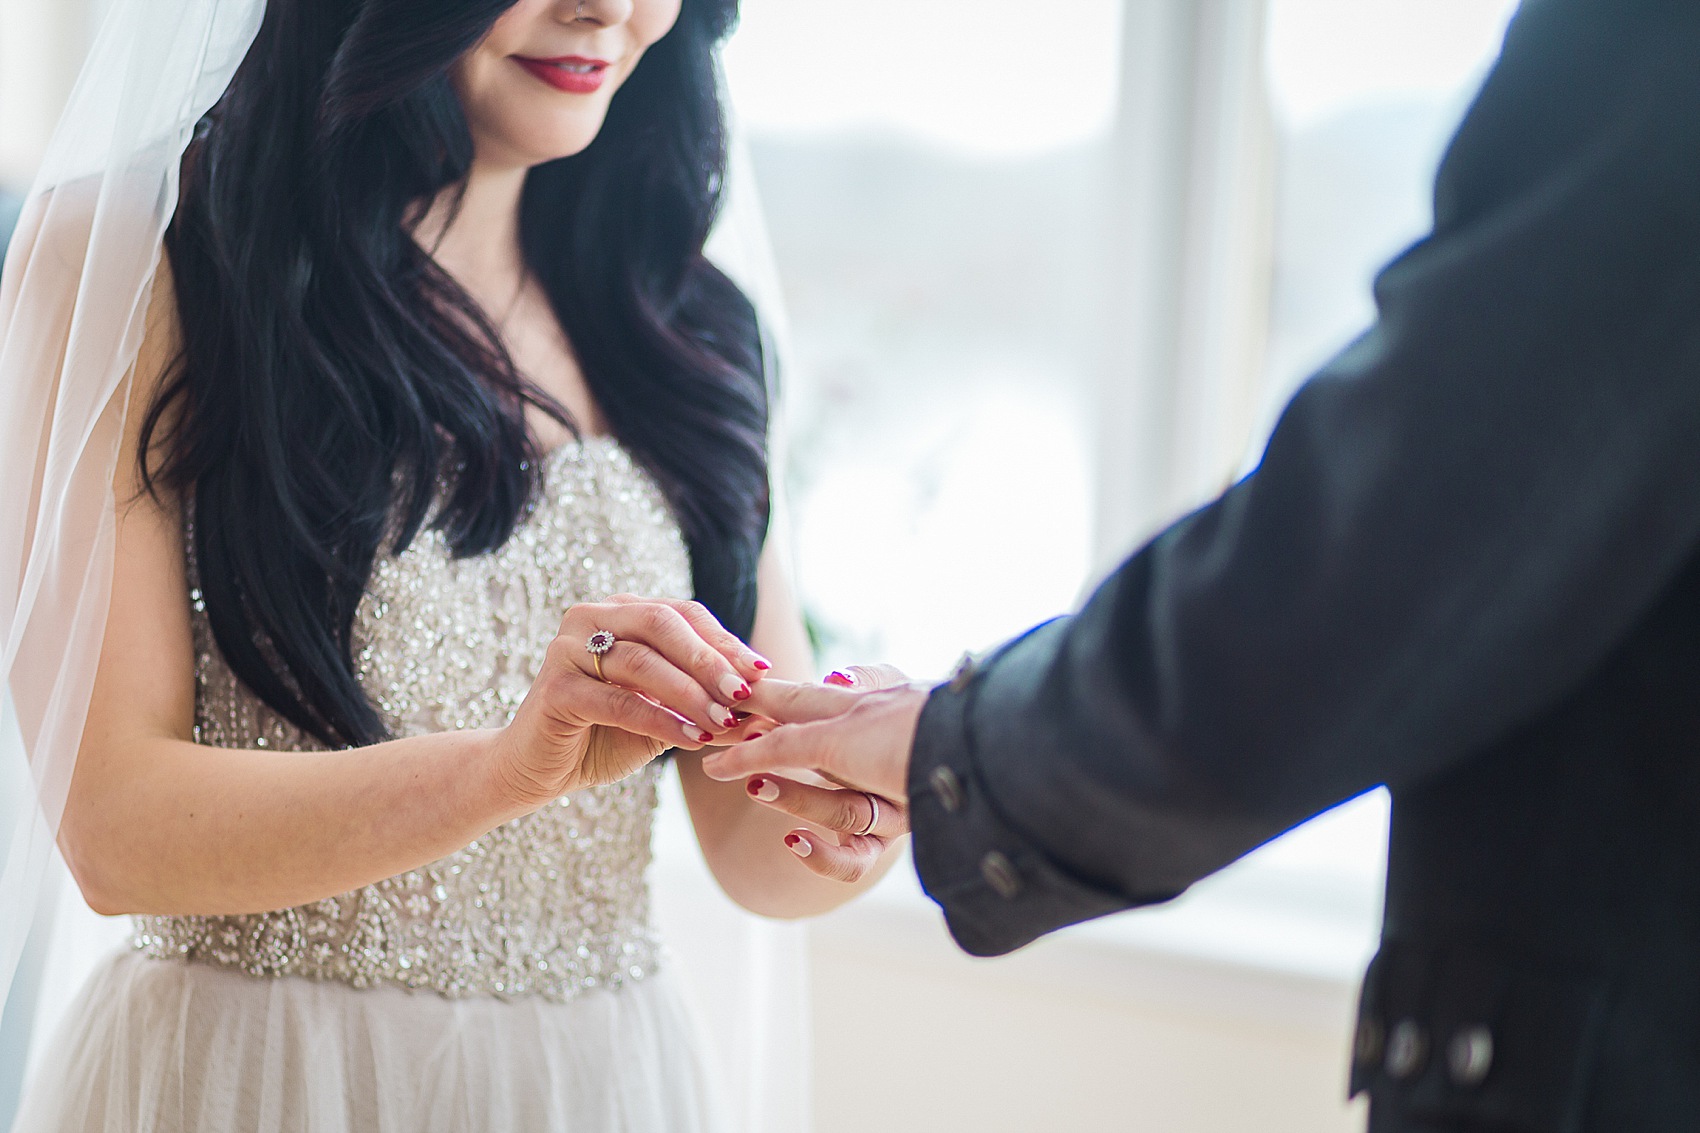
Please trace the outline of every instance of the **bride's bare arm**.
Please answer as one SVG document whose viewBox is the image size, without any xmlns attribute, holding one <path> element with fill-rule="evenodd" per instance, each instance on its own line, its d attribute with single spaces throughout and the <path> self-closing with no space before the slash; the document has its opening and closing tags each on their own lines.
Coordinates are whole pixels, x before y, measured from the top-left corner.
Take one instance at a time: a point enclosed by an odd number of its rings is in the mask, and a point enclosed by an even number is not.
<svg viewBox="0 0 1700 1133">
<path fill-rule="evenodd" d="M 272 910 L 335 895 L 431 862 L 572 789 L 621 778 L 668 746 L 701 747 L 701 740 L 727 734 L 728 675 L 757 680 L 755 657 L 727 635 L 711 647 L 670 604 L 636 602 L 574 608 L 563 631 L 513 725 L 498 731 L 469 731 L 398 740 L 356 750 L 315 753 L 215 749 L 193 743 L 195 661 L 179 518 L 170 506 L 140 491 L 135 458 L 138 428 L 132 427 L 115 484 L 119 508 L 112 600 L 90 713 L 60 832 L 61 848 L 87 900 L 99 913 L 232 914 Z M 168 282 L 161 282 L 137 374 L 129 420 L 139 421 L 175 348 Z M 621 681 L 678 710 L 679 716 L 584 672 L 591 623 L 619 632 L 622 643 L 607 662 L 642 660 L 646 671 L 621 673 Z"/>
<path fill-rule="evenodd" d="M 751 800 L 743 780 L 723 784 L 710 778 L 702 771 L 700 754 L 681 753 L 677 761 L 681 782 L 705 860 L 726 893 L 746 909 L 765 916 L 793 919 L 821 914 L 846 903 L 881 879 L 898 857 L 894 841 L 877 864 L 853 880 L 833 879 L 812 871 L 787 847 L 786 836 L 799 829 L 816 831 L 822 839 L 835 837 L 828 829 L 804 822 Z M 752 643 L 774 663 L 774 675 L 786 680 L 811 681 L 814 665 L 800 610 L 783 564 L 771 544 L 760 565 L 760 599 Z"/>
</svg>

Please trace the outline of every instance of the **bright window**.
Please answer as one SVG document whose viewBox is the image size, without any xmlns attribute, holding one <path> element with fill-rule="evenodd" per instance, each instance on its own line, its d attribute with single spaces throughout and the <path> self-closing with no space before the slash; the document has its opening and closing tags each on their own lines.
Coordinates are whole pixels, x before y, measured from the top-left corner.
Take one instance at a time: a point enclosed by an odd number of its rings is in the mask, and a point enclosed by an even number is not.
<svg viewBox="0 0 1700 1133">
<path fill-rule="evenodd" d="M 1380 267 L 1429 228 L 1432 175 L 1446 143 L 1496 53 L 1515 2 L 1508 0 L 1271 0 L 1266 59 L 1277 136 L 1278 178 L 1269 343 L 1261 395 L 1265 433 L 1296 386 L 1374 320 L 1370 280 Z M 1285 900 L 1291 908 L 1308 908 L 1329 924 L 1342 961 L 1367 949 L 1378 924 L 1386 839 L 1387 797 L 1379 790 L 1304 826 L 1201 887 L 1200 899 Z"/>
<path fill-rule="evenodd" d="M 728 63 L 734 101 L 750 135 L 791 319 L 791 496 L 804 594 L 828 663 L 886 658 L 921 676 L 941 673 L 963 648 L 983 648 L 1076 604 L 1091 571 L 1097 437 L 1092 384 L 1103 370 L 1099 298 L 1113 203 L 1102 194 L 1118 94 L 1120 5 L 1112 0 L 1050 0 L 1036 48 L 1032 5 L 1011 0 L 920 0 L 906 8 L 900 36 L 859 9 L 824 0 L 749 0 Z M 1429 183 L 1442 146 L 1497 49 L 1511 0 L 1269 0 L 1266 61 L 1278 173 L 1274 193 L 1273 269 L 1256 446 L 1294 386 L 1373 319 L 1368 283 L 1377 268 L 1427 227 Z M 1174 922 L 1130 917 L 1126 929 L 1183 946 L 1280 955 L 1301 968 L 1320 946 L 1324 970 L 1351 970 L 1374 940 L 1386 829 L 1386 797 L 1379 791 L 1306 826 L 1201 887 Z M 1274 910 L 1249 941 L 1229 930 L 1228 907 Z M 1295 911 L 1323 923 L 1320 935 L 1281 929 Z"/>
<path fill-rule="evenodd" d="M 791 428 L 791 495 L 806 603 L 831 665 L 879 657 L 920 676 L 945 673 L 964 648 L 988 646 L 1072 605 L 1085 581 L 1090 547 L 1091 458 L 1086 403 L 1095 256 L 1094 176 L 1116 102 L 1119 12 L 1116 0 L 1046 0 L 1045 25 L 1068 30 L 1066 67 L 1033 47 L 1031 5 L 1010 0 L 930 0 L 905 7 L 900 35 L 862 9 L 826 0 L 750 0 L 727 62 L 735 103 L 749 131 L 790 312 L 793 348 L 786 389 Z"/>
<path fill-rule="evenodd" d="M 1374 319 L 1369 283 L 1376 270 L 1429 228 L 1431 178 L 1444 146 L 1497 50 L 1515 0 L 1271 0 L 1267 60 L 1271 100 L 1277 126 L 1280 174 L 1275 242 L 1276 269 L 1264 403 L 1270 421 L 1299 382 Z"/>
</svg>

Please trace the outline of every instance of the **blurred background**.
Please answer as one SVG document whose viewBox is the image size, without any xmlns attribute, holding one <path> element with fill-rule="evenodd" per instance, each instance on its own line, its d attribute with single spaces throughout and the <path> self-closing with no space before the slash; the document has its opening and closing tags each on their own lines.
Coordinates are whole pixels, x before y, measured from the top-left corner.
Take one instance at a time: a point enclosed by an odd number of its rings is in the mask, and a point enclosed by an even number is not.
<svg viewBox="0 0 1700 1133">
<path fill-rule="evenodd" d="M 1148 535 L 1254 466 L 1262 440 L 1292 388 L 1369 322 L 1371 274 L 1428 226 L 1430 178 L 1445 141 L 1498 49 L 1512 0 L 907 0 L 897 20 L 840 0 L 749 0 L 725 61 L 735 114 L 750 146 L 786 303 L 784 396 L 790 540 L 823 666 L 886 659 L 921 677 L 943 675 L 963 649 L 982 649 L 1076 604 L 1095 579 Z M 810 1026 L 798 1033 L 814 1082 L 809 1110 L 816 1131 L 1321 1131 L 1361 1129 L 1363 1114 L 1343 1097 L 1355 983 L 1374 947 L 1386 837 L 1386 800 L 1377 792 L 1312 822 L 1167 906 L 1069 930 L 1011 959 L 974 963 L 951 949 L 935 911 L 902 868 L 871 898 L 802 930 Z M 102 8 L 101 0 L 0 0 L 0 237 L 8 228 Z M 676 814 L 663 824 L 657 873 L 684 896 L 663 908 L 680 941 L 697 912 L 694 849 Z M 12 1017 L 0 1027 L 0 1129 L 26 1052 Z M 59 994 L 39 965 L 19 977 Z"/>
</svg>

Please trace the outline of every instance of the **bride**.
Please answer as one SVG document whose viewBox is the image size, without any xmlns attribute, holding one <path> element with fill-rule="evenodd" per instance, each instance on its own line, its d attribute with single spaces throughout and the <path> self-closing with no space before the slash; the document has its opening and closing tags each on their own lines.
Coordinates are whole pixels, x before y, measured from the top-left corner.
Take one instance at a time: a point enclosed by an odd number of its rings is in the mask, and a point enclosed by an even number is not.
<svg viewBox="0 0 1700 1133">
<path fill-rule="evenodd" d="M 735 19 L 735 0 L 298 0 L 271 3 L 233 80 L 193 133 L 137 353 L 117 453 L 110 603 L 58 839 L 75 878 L 97 912 L 135 915 L 134 946 L 99 969 L 43 1058 L 17 1120 L 20 1133 L 275 1130 L 716 1130 L 714 1087 L 648 917 L 645 871 L 661 753 L 670 749 L 706 860 L 734 900 L 770 917 L 810 916 L 843 903 L 878 875 L 904 816 L 800 784 L 715 784 L 693 754 L 758 733 L 763 690 L 810 670 L 800 616 L 765 541 L 768 517 L 766 362 L 753 306 L 702 254 L 726 166 L 714 50 Z M 53 189 L 72 208 L 78 184 Z"/>
</svg>

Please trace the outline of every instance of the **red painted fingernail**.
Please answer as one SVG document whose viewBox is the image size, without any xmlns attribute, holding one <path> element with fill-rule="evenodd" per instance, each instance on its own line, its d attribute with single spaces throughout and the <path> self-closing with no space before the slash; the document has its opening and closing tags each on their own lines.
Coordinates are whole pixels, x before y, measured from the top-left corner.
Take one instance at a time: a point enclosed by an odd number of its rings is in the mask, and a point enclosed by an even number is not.
<svg viewBox="0 0 1700 1133">
<path fill-rule="evenodd" d="M 714 740 L 714 736 L 707 732 L 701 732 L 698 737 L 699 742 L 706 744 L 710 743 Z"/>
<path fill-rule="evenodd" d="M 764 733 L 755 732 L 757 733 L 752 733 L 746 736 L 742 742 L 748 742 L 757 740 L 763 737 Z"/>
<path fill-rule="evenodd" d="M 758 657 L 753 660 L 753 665 L 757 670 L 764 671 L 769 671 L 772 667 L 771 663 L 764 659 Z"/>
<path fill-rule="evenodd" d="M 743 687 L 734 693 L 734 699 L 741 701 L 751 699 L 752 694 L 748 687 Z"/>
<path fill-rule="evenodd" d="M 772 803 L 779 799 L 781 792 L 776 782 L 763 778 L 758 778 L 751 781 L 749 791 L 752 797 L 761 802 Z"/>
<path fill-rule="evenodd" d="M 806 858 L 812 854 L 813 847 L 807 840 L 797 834 L 788 834 L 785 839 L 785 844 L 799 857 Z"/>
<path fill-rule="evenodd" d="M 848 688 L 854 687 L 855 683 L 854 677 L 841 671 L 834 671 L 825 678 L 825 683 L 839 687 Z"/>
<path fill-rule="evenodd" d="M 747 784 L 747 790 L 753 796 L 758 795 L 761 788 L 767 781 L 761 777 L 754 777 Z"/>
</svg>

